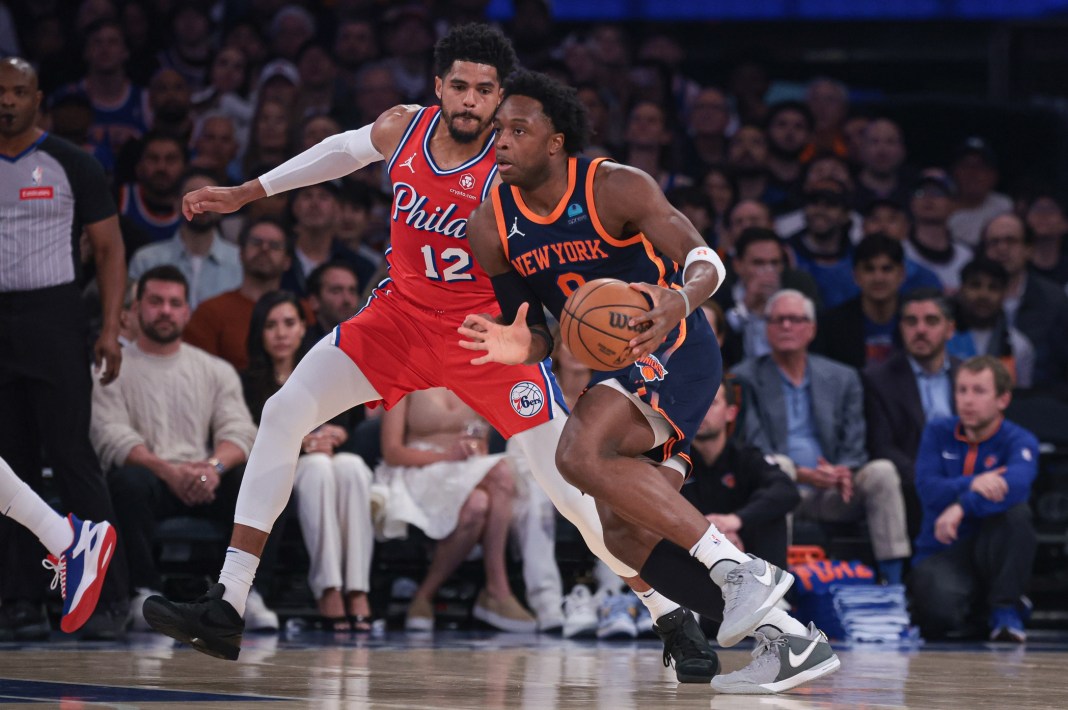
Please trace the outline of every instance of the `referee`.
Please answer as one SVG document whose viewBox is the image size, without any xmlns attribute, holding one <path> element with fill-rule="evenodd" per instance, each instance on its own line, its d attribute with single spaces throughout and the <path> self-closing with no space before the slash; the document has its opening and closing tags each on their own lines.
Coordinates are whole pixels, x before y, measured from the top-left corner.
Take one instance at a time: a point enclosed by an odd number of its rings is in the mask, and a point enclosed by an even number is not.
<svg viewBox="0 0 1068 710">
<path fill-rule="evenodd" d="M 35 70 L 23 59 L 11 57 L 0 60 L 0 455 L 36 489 L 41 487 L 40 471 L 46 463 L 52 467 L 63 507 L 84 519 L 115 521 L 105 480 L 89 439 L 92 376 L 88 353 L 89 331 L 78 284 L 80 277 L 79 238 L 84 230 L 93 246 L 103 309 L 103 330 L 93 346 L 93 358 L 104 385 L 117 378 L 122 356 L 118 340 L 120 311 L 125 281 L 124 251 L 114 203 L 103 170 L 94 158 L 74 145 L 41 131 L 35 123 L 42 96 Z M 22 639 L 47 637 L 49 626 L 41 608 L 48 582 L 41 564 L 45 551 L 29 531 L 3 517 L 0 521 L 0 635 Z M 87 626 L 88 634 L 105 638 L 122 633 L 128 596 L 124 559 L 112 564 L 96 615 Z"/>
</svg>

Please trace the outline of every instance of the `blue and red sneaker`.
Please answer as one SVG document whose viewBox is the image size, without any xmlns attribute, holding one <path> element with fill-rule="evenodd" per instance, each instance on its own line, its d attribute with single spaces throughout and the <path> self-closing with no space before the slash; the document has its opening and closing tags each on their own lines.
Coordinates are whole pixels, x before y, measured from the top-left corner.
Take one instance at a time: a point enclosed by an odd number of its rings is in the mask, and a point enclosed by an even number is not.
<svg viewBox="0 0 1068 710">
<path fill-rule="evenodd" d="M 68 517 L 74 536 L 72 543 L 58 558 L 49 554 L 42 564 L 55 573 L 51 586 L 53 590 L 59 583 L 64 601 L 61 629 L 68 634 L 76 631 L 93 615 L 108 567 L 113 557 L 117 538 L 115 529 L 107 522 L 82 521 L 71 513 Z"/>
</svg>

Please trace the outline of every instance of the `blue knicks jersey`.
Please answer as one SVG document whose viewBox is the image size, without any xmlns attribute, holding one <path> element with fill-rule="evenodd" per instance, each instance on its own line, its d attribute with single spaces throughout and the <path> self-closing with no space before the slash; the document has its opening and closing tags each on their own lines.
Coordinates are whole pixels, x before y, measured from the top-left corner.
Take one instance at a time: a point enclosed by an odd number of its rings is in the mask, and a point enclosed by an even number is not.
<svg viewBox="0 0 1068 710">
<path fill-rule="evenodd" d="M 568 164 L 568 187 L 564 196 L 551 214 L 542 218 L 526 207 L 517 189 L 502 183 L 492 194 L 500 237 L 506 255 L 512 266 L 529 284 L 547 309 L 558 319 L 568 296 L 586 282 L 608 277 L 630 282 L 645 282 L 668 288 L 680 282 L 678 265 L 656 251 L 641 232 L 618 237 L 608 234 L 601 223 L 593 200 L 593 183 L 597 167 L 605 158 L 570 157 Z"/>
<path fill-rule="evenodd" d="M 551 214 L 543 218 L 528 210 L 517 190 L 503 183 L 492 192 L 499 235 L 507 258 L 557 320 L 569 295 L 587 281 L 608 277 L 631 282 L 644 282 L 669 288 L 682 286 L 679 266 L 656 250 L 643 234 L 611 235 L 604 229 L 594 203 L 593 190 L 596 168 L 605 159 L 569 158 L 568 189 Z M 685 463 L 679 470 L 689 469 L 689 445 L 714 398 L 722 377 L 722 363 L 714 335 L 701 310 L 697 309 L 670 332 L 665 340 L 654 352 L 619 370 L 593 372 L 590 386 L 612 378 L 661 414 L 671 427 L 673 434 L 645 455 L 655 462 L 665 463 L 676 457 Z"/>
</svg>

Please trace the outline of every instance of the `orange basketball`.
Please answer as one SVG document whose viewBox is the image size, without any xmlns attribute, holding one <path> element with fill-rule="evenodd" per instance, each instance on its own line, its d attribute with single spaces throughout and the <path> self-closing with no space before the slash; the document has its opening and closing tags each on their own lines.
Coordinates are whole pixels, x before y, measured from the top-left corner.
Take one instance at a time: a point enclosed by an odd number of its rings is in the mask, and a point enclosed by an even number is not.
<svg viewBox="0 0 1068 710">
<path fill-rule="evenodd" d="M 624 282 L 616 279 L 602 278 L 585 283 L 570 295 L 564 306 L 560 320 L 561 336 L 574 356 L 585 365 L 595 370 L 608 371 L 620 369 L 635 362 L 626 349 L 630 340 L 647 326 L 633 327 L 628 325 L 629 319 L 650 310 L 649 302 L 643 294 L 631 288 Z"/>
</svg>

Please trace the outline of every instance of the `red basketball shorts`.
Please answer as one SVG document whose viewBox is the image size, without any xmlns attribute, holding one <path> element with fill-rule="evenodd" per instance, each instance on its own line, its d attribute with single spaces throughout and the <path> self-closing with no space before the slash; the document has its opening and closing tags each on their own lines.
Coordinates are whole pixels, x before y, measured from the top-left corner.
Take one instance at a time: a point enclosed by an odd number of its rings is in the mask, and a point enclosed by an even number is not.
<svg viewBox="0 0 1068 710">
<path fill-rule="evenodd" d="M 470 364 L 479 352 L 460 348 L 457 330 L 466 314 L 430 311 L 415 305 L 388 286 L 377 288 L 366 307 L 334 329 L 333 342 L 353 360 L 381 396 L 387 410 L 410 392 L 437 387 L 446 387 L 455 393 L 507 438 L 548 421 L 567 409 L 548 360 L 535 365 Z"/>
</svg>

